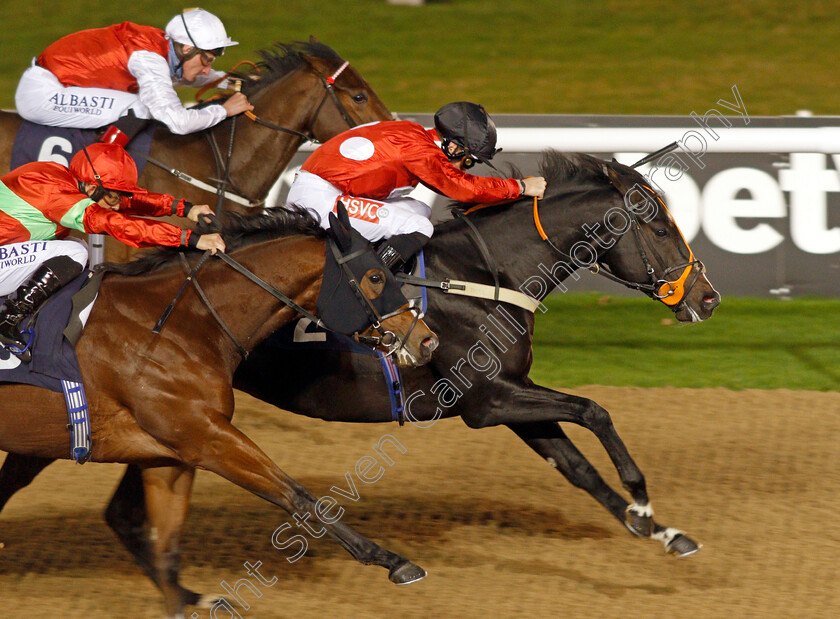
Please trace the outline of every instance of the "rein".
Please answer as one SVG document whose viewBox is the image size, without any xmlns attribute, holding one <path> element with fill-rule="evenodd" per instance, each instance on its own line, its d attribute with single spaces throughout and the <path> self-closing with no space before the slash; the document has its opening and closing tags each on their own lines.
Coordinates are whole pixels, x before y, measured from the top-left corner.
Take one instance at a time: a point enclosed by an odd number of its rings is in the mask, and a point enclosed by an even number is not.
<svg viewBox="0 0 840 619">
<path fill-rule="evenodd" d="M 540 301 L 519 291 L 506 288 L 500 286 L 499 268 L 486 242 L 474 224 L 466 215 L 478 209 L 503 203 L 507 201 L 469 208 L 464 214 L 458 210 L 454 211 L 456 218 L 464 222 L 473 241 L 480 253 L 485 264 L 495 280 L 493 286 L 464 281 L 447 279 L 443 280 L 434 280 L 402 274 L 396 276 L 399 282 L 406 284 L 437 289 L 446 293 L 505 302 L 534 313 L 541 304 Z"/>
<path fill-rule="evenodd" d="M 225 190 L 225 185 L 233 185 L 230 176 L 230 160 L 232 153 L 236 117 L 232 122 L 227 161 L 223 162 L 219 148 L 211 131 L 205 134 L 211 147 L 215 160 L 218 179 L 208 179 L 218 181 L 216 188 L 179 170 L 172 168 L 144 153 L 131 149 L 126 149 L 132 154 L 140 156 L 157 167 L 167 172 L 173 176 L 203 190 L 217 195 L 216 213 L 220 212 L 223 198 L 246 207 L 261 207 L 265 200 L 253 200 Z M 308 124 L 313 128 L 327 99 L 331 98 L 349 128 L 357 126 L 339 99 L 333 86 L 336 80 L 349 66 L 349 61 L 345 61 L 332 75 L 325 77 L 318 72 L 317 74 L 325 89 L 325 93 Z M 263 120 L 252 112 L 247 111 L 242 114 L 262 127 L 296 136 L 307 142 L 321 144 L 311 133 L 311 127 L 308 134 Z M 236 80 L 240 85 L 242 80 Z M 203 88 L 197 95 L 203 93 Z"/>
<path fill-rule="evenodd" d="M 198 271 L 213 254 L 208 250 L 191 270 L 183 253 L 180 255 L 182 262 L 188 271 L 187 277 L 180 287 L 172 301 L 164 310 L 152 330 L 155 335 L 159 335 L 163 327 L 169 318 L 176 304 L 189 284 L 193 284 L 202 301 L 222 330 L 233 342 L 243 359 L 247 359 L 249 355 L 248 351 L 244 348 L 228 326 L 215 310 L 195 277 Z M 310 320 L 318 326 L 325 328 L 321 320 L 300 306 L 290 298 L 269 284 L 223 252 L 218 252 L 216 255 L 238 272 L 254 283 L 270 293 L 284 304 Z"/>
<path fill-rule="evenodd" d="M 372 347 L 383 346 L 387 348 L 386 356 L 402 349 L 422 316 L 421 312 L 415 312 L 413 308 L 402 309 L 380 316 L 371 302 L 362 291 L 347 263 L 367 251 L 368 247 L 343 257 L 334 241 L 328 237 L 326 241 L 343 272 L 355 296 L 365 311 L 372 329 L 380 335 L 374 336 L 366 336 L 359 333 L 354 334 L 354 338 L 361 343 Z M 196 278 L 196 274 L 212 255 L 208 249 L 191 270 L 184 254 L 179 255 L 188 275 L 162 314 L 151 331 L 158 336 L 187 287 L 191 282 L 203 303 L 222 330 L 233 342 L 243 359 L 248 359 L 249 353 L 213 307 Z M 332 332 L 319 318 L 298 304 L 292 299 L 248 269 L 224 252 L 217 252 L 217 256 L 230 267 L 273 296 L 285 305 L 310 321 L 320 328 Z M 385 331 L 380 322 L 407 311 L 411 311 L 414 317 L 403 342 L 393 331 Z"/>
</svg>

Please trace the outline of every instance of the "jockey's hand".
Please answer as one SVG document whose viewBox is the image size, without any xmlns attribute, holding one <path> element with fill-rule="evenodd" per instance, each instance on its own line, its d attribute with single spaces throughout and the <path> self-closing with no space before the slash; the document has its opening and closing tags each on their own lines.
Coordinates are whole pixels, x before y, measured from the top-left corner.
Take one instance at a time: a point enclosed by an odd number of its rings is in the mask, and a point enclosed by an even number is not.
<svg viewBox="0 0 840 619">
<path fill-rule="evenodd" d="M 187 215 L 188 219 L 194 222 L 198 222 L 200 215 L 204 215 L 215 216 L 214 211 L 206 204 L 194 204 L 189 211 Z"/>
<path fill-rule="evenodd" d="M 225 244 L 220 234 L 216 233 L 210 234 L 201 234 L 196 246 L 200 250 L 210 250 L 213 256 L 218 252 L 216 251 L 225 252 Z"/>
<path fill-rule="evenodd" d="M 536 197 L 542 200 L 546 186 L 546 181 L 544 177 L 529 177 L 523 179 L 525 187 L 523 195 L 527 196 Z"/>
<path fill-rule="evenodd" d="M 227 100 L 223 105 L 228 117 L 234 116 L 246 111 L 251 111 L 254 109 L 244 94 L 240 93 L 236 93 L 229 98 Z"/>
</svg>

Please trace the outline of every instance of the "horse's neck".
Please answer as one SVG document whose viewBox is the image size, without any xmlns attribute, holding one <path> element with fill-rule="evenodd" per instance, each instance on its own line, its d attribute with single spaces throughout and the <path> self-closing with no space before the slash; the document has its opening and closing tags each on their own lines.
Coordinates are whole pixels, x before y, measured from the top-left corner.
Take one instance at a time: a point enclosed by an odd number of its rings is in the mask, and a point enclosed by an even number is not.
<svg viewBox="0 0 840 619">
<path fill-rule="evenodd" d="M 231 371 L 240 360 L 237 344 L 251 351 L 273 332 L 296 315 L 293 310 L 280 307 L 280 301 L 219 259 L 212 258 L 196 273 L 194 281 L 200 285 L 207 302 L 188 289 L 175 305 L 162 332 L 162 338 L 177 342 L 188 341 L 198 329 L 205 337 L 196 344 L 208 358 L 232 364 Z M 324 240 L 307 236 L 290 236 L 284 238 L 252 245 L 233 252 L 231 256 L 256 275 L 285 294 L 303 308 L 313 312 L 323 276 Z M 102 300 L 97 302 L 97 328 L 107 330 L 117 317 L 127 317 L 145 332 L 157 319 L 187 275 L 181 266 L 174 266 L 138 276 L 109 275 L 103 283 Z M 233 337 L 226 333 L 221 323 L 225 325 Z M 210 313 L 215 313 L 221 321 L 216 320 Z M 138 298 L 146 299 L 145 303 L 138 303 Z"/>
<path fill-rule="evenodd" d="M 247 247 L 234 253 L 234 258 L 259 277 L 286 295 L 303 308 L 314 313 L 323 274 L 325 248 L 323 239 L 307 236 L 291 236 L 284 238 Z M 257 287 L 244 276 L 235 272 L 228 265 L 216 264 L 214 282 L 219 314 L 243 321 L 241 332 L 247 333 L 249 347 L 253 348 L 297 314 L 291 309 L 278 310 L 279 301 L 269 292 Z"/>
<path fill-rule="evenodd" d="M 231 178 L 246 195 L 253 199 L 259 199 L 266 195 L 272 185 L 287 166 L 303 141 L 299 136 L 262 126 L 242 115 L 236 122 L 234 146 L 234 154 L 231 161 Z M 293 131 L 306 134 L 318 93 L 314 87 L 300 88 L 299 83 L 310 77 L 298 70 L 267 88 L 259 97 L 255 105 L 255 113 L 264 120 Z M 230 126 L 216 130 L 217 140 L 224 145 L 223 156 L 227 154 L 226 150 L 230 136 Z M 293 93 L 301 93 L 296 98 Z"/>
<path fill-rule="evenodd" d="M 558 255 L 540 236 L 533 218 L 533 202 L 519 202 L 498 211 L 489 210 L 471 219 L 497 265 L 502 285 L 517 289 L 532 278 L 543 278 L 549 293 L 580 267 L 573 262 L 569 263 L 568 254 L 576 242 L 590 242 L 583 224 L 597 220 L 602 208 L 597 208 L 597 213 L 585 211 L 580 205 L 570 206 L 561 198 L 550 198 L 540 204 L 541 221 L 552 242 L 565 256 Z M 467 225 L 457 220 L 438 225 L 427 247 L 428 261 L 427 275 L 432 278 L 450 278 L 492 283 L 492 275 Z M 600 255 L 603 249 L 595 243 L 590 243 Z M 566 266 L 559 267 L 562 261 Z"/>
<path fill-rule="evenodd" d="M 227 187 L 228 192 L 242 191 L 243 197 L 253 200 L 262 199 L 289 163 L 302 142 L 299 136 L 265 127 L 242 115 L 198 134 L 183 136 L 165 134 L 154 142 L 151 156 L 160 160 L 169 168 L 176 168 L 203 181 L 224 175 L 224 171 L 219 168 L 210 144 L 213 140 L 218 148 L 217 155 L 226 166 L 230 140 L 233 135 L 233 145 L 228 176 L 232 185 Z M 262 119 L 294 131 L 305 132 L 319 93 L 314 85 L 301 86 L 310 76 L 298 70 L 272 84 L 258 94 L 254 112 Z M 152 189 L 173 194 L 204 203 L 212 202 L 212 193 L 192 188 L 161 170 L 147 167 L 144 177 L 148 175 L 152 179 L 149 185 Z"/>
</svg>

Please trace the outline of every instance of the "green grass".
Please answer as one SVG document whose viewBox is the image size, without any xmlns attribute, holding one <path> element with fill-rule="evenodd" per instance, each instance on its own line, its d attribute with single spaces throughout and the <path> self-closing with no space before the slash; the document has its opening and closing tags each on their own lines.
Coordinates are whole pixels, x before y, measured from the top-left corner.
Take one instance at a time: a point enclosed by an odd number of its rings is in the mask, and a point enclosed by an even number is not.
<svg viewBox="0 0 840 619">
<path fill-rule="evenodd" d="M 840 322 L 836 318 L 840 311 L 840 300 L 799 299 L 788 301 L 769 299 L 726 298 L 709 321 L 688 325 L 674 324 L 673 315 L 663 305 L 638 297 L 605 297 L 595 294 L 563 294 L 550 297 L 547 303 L 549 311 L 537 319 L 532 376 L 535 381 L 555 388 L 594 384 L 648 387 L 658 386 L 828 390 L 840 390 Z"/>
<path fill-rule="evenodd" d="M 702 113 L 722 97 L 731 100 L 730 86 L 737 84 L 750 115 L 790 114 L 803 107 L 822 115 L 840 112 L 840 91 L 834 59 L 840 46 L 836 2 L 773 0 L 707 0 L 693 3 L 639 0 L 429 0 L 425 7 L 389 6 L 385 0 L 351 0 L 207 1 L 201 5 L 223 18 L 232 37 L 242 43 L 218 62 L 223 69 L 276 41 L 301 40 L 313 34 L 353 63 L 393 111 L 429 113 L 450 100 L 479 100 L 493 113 L 670 114 Z M 671 316 L 665 307 L 640 298 L 612 298 L 603 306 L 595 295 L 560 295 L 549 300 L 550 312 L 538 319 L 534 378 L 555 388 L 586 384 L 834 390 L 840 388 L 839 301 L 725 299 L 712 320 L 699 325 L 665 326 L 660 323 Z M 31 58 L 58 37 L 73 31 L 127 20 L 162 27 L 183 5 L 181 1 L 137 0 L 126 5 L 95 0 L 40 0 L 6 7 L 0 49 L 0 107 L 12 107 L 16 82 Z"/>
<path fill-rule="evenodd" d="M 693 110 L 701 113 L 729 95 L 731 85 L 737 83 L 750 115 L 790 114 L 805 107 L 819 114 L 836 114 L 840 108 L 840 96 L 833 57 L 840 48 L 840 30 L 836 26 L 837 3 L 814 1 L 793 4 L 787 0 L 709 0 L 691 3 L 642 0 L 432 0 L 422 7 L 388 5 L 385 0 L 306 0 L 221 2 L 209 0 L 201 6 L 218 14 L 241 45 L 232 49 L 219 64 L 223 68 L 276 41 L 302 39 L 311 34 L 330 45 L 358 68 L 393 111 L 429 113 L 450 100 L 468 99 L 482 102 L 493 113 L 686 114 Z M 73 31 L 127 20 L 161 27 L 182 6 L 182 2 L 139 0 L 125 5 L 94 0 L 43 0 L 17 4 L 4 12 L 0 62 L 0 106 L 13 107 L 14 86 L 30 59 L 57 37 Z"/>
</svg>

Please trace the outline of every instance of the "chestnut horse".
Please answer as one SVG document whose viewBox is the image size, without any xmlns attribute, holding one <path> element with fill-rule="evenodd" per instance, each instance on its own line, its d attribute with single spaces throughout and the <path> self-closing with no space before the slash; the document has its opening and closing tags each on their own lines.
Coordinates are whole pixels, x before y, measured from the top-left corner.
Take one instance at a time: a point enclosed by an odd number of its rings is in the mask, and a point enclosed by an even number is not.
<svg viewBox="0 0 840 619">
<path fill-rule="evenodd" d="M 162 128 L 157 131 L 149 156 L 167 166 L 165 170 L 150 163 L 144 167 L 139 184 L 148 189 L 181 197 L 193 202 L 214 204 L 215 195 L 178 179 L 166 170 L 175 169 L 215 186 L 213 179 L 228 177 L 227 190 L 259 205 L 306 137 L 322 142 L 357 124 L 391 119 L 392 115 L 361 75 L 328 46 L 310 38 L 309 42 L 282 43 L 260 51 L 261 59 L 253 76 L 243 75 L 242 91 L 254 106 L 254 113 L 261 123 L 244 116 L 227 120 L 208 130 L 184 136 L 174 135 Z M 22 120 L 15 112 L 0 111 L 0 175 L 9 169 L 13 141 Z M 109 260 L 125 261 L 133 251 L 108 237 L 106 255 Z M 234 122 L 234 139 L 229 168 L 224 170 Z M 226 200 L 224 209 L 242 213 L 245 207 Z M 328 84 L 327 79 L 337 73 L 334 83 Z M 63 153 L 68 162 L 72 153 Z"/>
<path fill-rule="evenodd" d="M 163 592 L 169 617 L 182 616 L 185 604 L 199 601 L 178 585 L 178 541 L 196 468 L 210 470 L 291 513 L 314 512 L 316 498 L 282 471 L 259 447 L 231 424 L 234 407 L 232 376 L 244 353 L 249 353 L 264 339 L 297 313 L 218 258 L 211 258 L 194 274 L 205 294 L 188 287 L 158 334 L 150 329 L 184 280 L 187 267 L 177 260 L 178 251 L 160 250 L 127 265 L 109 265 L 77 352 L 90 403 L 92 461 L 131 463 L 141 467 L 148 519 L 156 534 L 151 551 L 155 580 Z M 244 216 L 229 214 L 224 232 L 232 258 L 310 313 L 324 308 L 340 286 L 331 284 L 319 298 L 325 275 L 325 250 L 329 257 L 332 243 L 308 214 L 273 208 L 262 215 Z M 381 303 L 385 298 L 405 302 L 391 273 L 382 267 L 366 240 L 349 228 L 345 213 L 343 222 L 331 217 L 334 242 L 349 269 L 368 305 L 364 318 L 375 308 L 382 318 L 381 327 L 401 339 L 405 351 L 419 363 L 427 363 L 438 340 L 412 310 L 399 311 L 395 303 Z M 27 385 L 0 385 L 0 449 L 38 458 L 68 458 L 67 410 L 62 394 Z M 376 545 L 341 522 L 325 526 L 329 535 L 361 562 L 388 567 L 392 581 L 402 584 L 422 578 L 426 572 L 411 562 Z M 363 307 L 339 307 L 342 318 Z"/>
<path fill-rule="evenodd" d="M 639 537 L 660 541 L 669 553 L 684 557 L 697 551 L 700 545 L 683 532 L 655 520 L 644 477 L 618 434 L 607 411 L 593 401 L 540 386 L 529 378 L 535 315 L 523 309 L 496 301 L 430 292 L 426 321 L 444 338 L 431 363 L 401 373 L 407 400 L 406 417 L 427 427 L 440 418 L 460 416 L 472 429 L 504 424 L 571 483 L 589 493 L 610 515 Z M 659 197 L 643 187 L 645 179 L 631 168 L 582 155 L 547 154 L 541 168 L 549 187 L 536 212 L 532 202 L 522 199 L 468 215 L 494 257 L 501 286 L 516 288 L 531 280 L 527 289 L 542 300 L 580 267 L 569 255 L 580 242 L 591 246 L 598 267 L 663 304 L 682 322 L 698 322 L 709 318 L 721 300 Z M 391 422 L 390 396 L 382 387 L 382 369 L 373 357 L 342 352 L 280 350 L 262 344 L 236 371 L 233 385 L 255 397 L 293 413 L 335 422 Z M 466 222 L 460 219 L 439 224 L 426 247 L 426 275 L 433 280 L 451 279 L 492 283 L 492 278 Z M 146 532 L 143 490 L 138 467 L 130 466 L 106 511 L 106 521 L 147 573 L 152 573 L 152 542 Z M 632 503 L 609 485 L 569 438 L 559 422 L 581 425 L 594 433 L 607 450 Z M 0 472 L 0 509 L 17 490 L 27 486 L 51 460 L 9 453 Z M 460 396 L 443 404 L 431 394 L 440 393 L 443 377 L 460 390 Z M 468 351 L 479 342 L 499 360 L 491 380 L 490 356 L 469 358 Z"/>
</svg>

